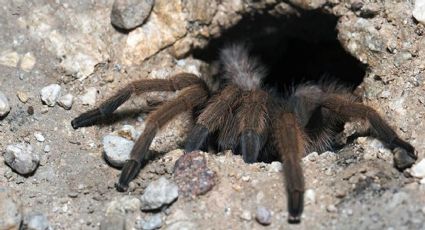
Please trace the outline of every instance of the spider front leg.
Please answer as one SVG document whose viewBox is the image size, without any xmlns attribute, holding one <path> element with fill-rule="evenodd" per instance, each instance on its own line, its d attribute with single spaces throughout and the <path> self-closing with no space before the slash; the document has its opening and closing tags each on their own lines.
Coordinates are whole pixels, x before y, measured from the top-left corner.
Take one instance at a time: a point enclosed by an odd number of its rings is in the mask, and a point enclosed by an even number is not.
<svg viewBox="0 0 425 230">
<path fill-rule="evenodd" d="M 140 169 L 147 161 L 147 154 L 152 141 L 158 130 L 170 120 L 178 114 L 185 111 L 190 110 L 206 101 L 208 97 L 208 92 L 205 87 L 201 87 L 200 85 L 192 85 L 183 90 L 179 96 L 173 100 L 166 102 L 153 112 L 147 117 L 145 129 L 142 134 L 136 142 L 130 154 L 130 159 L 126 161 L 118 182 L 116 185 L 118 191 L 127 191 L 129 182 L 136 177 Z"/>
<path fill-rule="evenodd" d="M 274 126 L 274 137 L 276 149 L 284 164 L 285 181 L 287 194 L 288 218 L 288 223 L 299 223 L 301 220 L 301 215 L 303 211 L 304 203 L 304 193 L 305 189 L 303 172 L 301 164 L 302 157 L 305 153 L 305 149 L 304 147 L 305 143 L 304 136 L 301 130 L 294 114 L 286 112 L 283 112 L 276 118 Z"/>
<path fill-rule="evenodd" d="M 372 108 L 362 104 L 345 100 L 337 95 L 332 94 L 325 97 L 322 103 L 322 106 L 336 113 L 341 116 L 344 120 L 348 120 L 352 118 L 357 118 L 364 119 L 368 120 L 372 128 L 375 132 L 378 138 L 384 142 L 393 150 L 395 154 L 399 154 L 400 156 L 396 162 L 396 167 L 400 169 L 404 169 L 411 166 L 417 158 L 414 147 L 409 143 L 401 139 L 397 134 L 377 112 Z"/>
<path fill-rule="evenodd" d="M 185 73 L 181 73 L 174 76 L 169 79 L 146 79 L 135 81 L 129 84 L 103 103 L 97 108 L 86 112 L 80 115 L 76 118 L 72 120 L 71 124 L 74 129 L 81 127 L 89 126 L 94 124 L 98 121 L 107 117 L 112 114 L 115 110 L 125 102 L 134 94 L 139 94 L 147 92 L 160 91 L 176 91 L 184 88 L 194 84 L 203 84 L 202 80 L 196 76 L 192 74 Z"/>
</svg>

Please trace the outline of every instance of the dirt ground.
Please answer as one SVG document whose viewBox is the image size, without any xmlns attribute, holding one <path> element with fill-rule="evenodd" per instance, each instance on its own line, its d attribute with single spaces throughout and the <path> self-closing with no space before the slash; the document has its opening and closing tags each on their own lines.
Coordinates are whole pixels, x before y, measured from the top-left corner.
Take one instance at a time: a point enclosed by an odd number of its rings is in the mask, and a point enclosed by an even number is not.
<svg viewBox="0 0 425 230">
<path fill-rule="evenodd" d="M 129 81 L 142 78 L 165 78 L 174 73 L 185 71 L 208 77 L 205 69 L 210 64 L 190 56 L 190 50 L 207 47 L 209 39 L 220 37 L 225 30 L 239 21 L 243 15 L 262 10 L 271 14 L 296 14 L 296 10 L 319 10 L 339 17 L 337 28 L 339 41 L 345 50 L 367 66 L 364 78 L 358 89 L 364 102 L 379 111 L 401 136 L 416 147 L 419 163 L 424 157 L 425 144 L 422 140 L 425 135 L 423 117 L 425 113 L 424 98 L 425 41 L 422 24 L 412 17 L 413 2 L 365 1 L 290 1 L 286 4 L 279 1 L 176 1 L 157 0 L 150 17 L 143 26 L 129 33 L 118 32 L 110 23 L 111 0 L 94 1 L 0 0 L 0 74 L 0 90 L 8 99 L 11 109 L 0 121 L 0 176 L 0 217 L 12 216 L 13 207 L 17 208 L 15 219 L 10 225 L 0 222 L 0 229 L 19 229 L 21 221 L 36 211 L 46 218 L 50 229 L 143 229 L 141 222 L 152 220 L 152 216 L 160 215 L 162 229 L 425 229 L 425 189 L 423 180 L 411 176 L 409 171 L 401 172 L 394 167 L 392 153 L 373 137 L 359 137 L 334 152 L 311 153 L 302 160 L 308 192 L 302 223 L 289 226 L 281 165 L 261 163 L 245 164 L 240 156 L 227 152 L 216 154 L 204 153 L 208 167 L 216 173 L 215 186 L 206 194 L 192 198 L 180 197 L 171 205 L 154 212 L 140 210 L 139 198 L 150 183 L 163 176 L 171 180 L 175 162 L 182 155 L 181 146 L 191 123 L 186 121 L 189 115 L 184 114 L 161 130 L 152 147 L 160 155 L 146 166 L 132 184 L 130 192 L 120 193 L 113 187 L 121 171 L 105 162 L 102 137 L 130 124 L 142 133 L 146 114 L 139 111 L 149 102 L 172 97 L 172 93 L 149 94 L 145 97 L 133 98 L 120 109 L 119 115 L 101 125 L 74 130 L 69 122 L 80 113 L 95 106 L 82 97 L 94 86 L 97 105 Z M 23 176 L 10 168 L 3 160 L 7 146 L 27 142 L 40 157 L 39 167 L 31 175 Z M 70 111 L 58 105 L 48 106 L 41 101 L 40 90 L 51 84 L 61 85 L 61 95 L 70 94 L 75 97 Z M 271 225 L 264 226 L 255 219 L 257 207 L 264 207 L 271 212 Z M 45 140 L 38 139 L 34 133 L 41 133 Z M 165 10 L 170 18 L 163 19 Z M 11 200 L 11 206 L 4 205 Z"/>
</svg>

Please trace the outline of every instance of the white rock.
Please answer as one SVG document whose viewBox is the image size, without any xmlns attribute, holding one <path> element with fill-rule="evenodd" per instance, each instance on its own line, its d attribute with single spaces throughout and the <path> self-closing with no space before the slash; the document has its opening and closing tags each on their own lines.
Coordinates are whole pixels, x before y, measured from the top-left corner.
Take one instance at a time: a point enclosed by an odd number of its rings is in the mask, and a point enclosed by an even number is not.
<svg viewBox="0 0 425 230">
<path fill-rule="evenodd" d="M 415 177 L 420 178 L 424 178 L 425 176 L 425 159 L 422 159 L 420 162 L 412 166 L 411 171 L 410 169 L 410 174 Z"/>
<path fill-rule="evenodd" d="M 73 97 L 74 99 L 73 95 L 69 94 L 67 94 L 65 95 L 60 97 L 58 101 L 59 106 L 63 107 L 63 108 L 68 110 L 71 109 L 71 108 L 73 104 Z"/>
<path fill-rule="evenodd" d="M 22 225 L 23 225 L 23 229 L 32 230 L 51 230 L 53 229 L 50 225 L 46 217 L 41 213 L 36 212 L 32 212 L 32 213 L 27 214 L 24 218 Z"/>
<path fill-rule="evenodd" d="M 326 208 L 327 211 L 331 213 L 334 213 L 338 211 L 337 207 L 335 205 L 331 204 L 332 205 L 328 205 Z"/>
<path fill-rule="evenodd" d="M 97 89 L 93 87 L 91 87 L 87 89 L 85 94 L 80 97 L 80 101 L 81 100 L 83 105 L 87 105 L 94 106 L 96 103 Z"/>
<path fill-rule="evenodd" d="M 151 182 L 145 190 L 142 196 L 141 195 L 142 210 L 154 210 L 159 208 L 165 205 L 171 204 L 173 201 L 177 199 L 178 195 L 178 187 L 175 183 L 168 180 L 164 177 L 160 177 L 158 180 Z"/>
<path fill-rule="evenodd" d="M 249 221 L 252 220 L 252 216 L 251 212 L 247 210 L 243 210 L 241 214 L 240 213 L 240 218 L 243 220 Z"/>
<path fill-rule="evenodd" d="M 104 136 L 102 141 L 105 154 L 105 159 L 112 165 L 116 167 L 122 167 L 127 159 L 129 159 L 130 153 L 134 145 L 134 142 L 125 138 L 119 136 L 111 135 L 108 135 Z"/>
<path fill-rule="evenodd" d="M 0 90 L 0 117 L 6 116 L 10 111 L 11 108 L 10 107 L 8 99 L 5 94 L 3 94 Z"/>
<path fill-rule="evenodd" d="M 283 166 L 281 162 L 275 161 L 273 161 L 269 166 L 269 171 L 272 172 L 281 172 L 283 170 Z"/>
<path fill-rule="evenodd" d="M 31 71 L 33 68 L 36 62 L 36 60 L 32 53 L 26 53 L 23 57 L 21 61 L 21 69 L 27 72 Z"/>
<path fill-rule="evenodd" d="M 2 65 L 12 67 L 16 67 L 19 61 L 19 54 L 16 52 L 12 51 L 8 50 L 10 51 L 5 51 L 0 54 L 0 65 Z"/>
<path fill-rule="evenodd" d="M 315 204 L 316 202 L 316 195 L 314 190 L 312 189 L 307 189 L 305 192 L 305 204 Z"/>
<path fill-rule="evenodd" d="M 143 219 L 136 222 L 136 226 L 138 226 L 137 230 L 138 229 L 149 230 L 159 229 L 162 225 L 162 215 L 159 213 L 158 213 L 148 218 Z"/>
<path fill-rule="evenodd" d="M 34 153 L 31 145 L 24 143 L 18 143 L 20 144 L 8 145 L 5 152 L 4 157 L 6 164 L 8 165 L 17 172 L 23 175 L 31 173 L 35 171 L 38 165 L 40 160 L 38 154 Z"/>
<path fill-rule="evenodd" d="M 38 142 L 44 142 L 45 141 L 45 137 L 43 136 L 41 132 L 34 132 L 34 136 Z"/>
<path fill-rule="evenodd" d="M 412 13 L 414 18 L 418 21 L 424 24 L 425 24 L 425 0 L 416 0 L 414 6 L 414 8 Z"/>
<path fill-rule="evenodd" d="M 55 105 L 60 95 L 61 87 L 57 84 L 52 84 L 42 88 L 41 92 L 41 99 L 46 105 L 51 106 L 51 107 Z"/>
</svg>

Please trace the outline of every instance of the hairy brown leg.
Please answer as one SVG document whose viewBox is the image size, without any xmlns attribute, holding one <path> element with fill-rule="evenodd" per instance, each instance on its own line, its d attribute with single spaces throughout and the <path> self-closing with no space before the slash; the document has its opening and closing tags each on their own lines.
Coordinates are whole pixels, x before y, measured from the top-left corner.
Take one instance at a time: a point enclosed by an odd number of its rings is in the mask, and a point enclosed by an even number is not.
<svg viewBox="0 0 425 230">
<path fill-rule="evenodd" d="M 325 96 L 322 102 L 322 106 L 336 113 L 344 119 L 344 120 L 348 120 L 352 118 L 357 118 L 364 119 L 368 120 L 372 128 L 376 134 L 378 138 L 388 144 L 391 149 L 401 148 L 407 151 L 407 154 L 414 159 L 418 159 L 417 158 L 414 147 L 410 144 L 400 138 L 397 134 L 379 114 L 372 108 L 368 106 L 364 105 L 360 103 L 348 101 L 334 94 L 329 95 Z"/>
<path fill-rule="evenodd" d="M 141 166 L 145 164 L 147 160 L 147 154 L 152 141 L 158 130 L 170 120 L 178 114 L 187 110 L 189 110 L 205 102 L 208 98 L 208 92 L 205 87 L 201 87 L 200 85 L 193 85 L 186 88 L 180 93 L 178 97 L 170 101 L 166 102 L 148 116 L 146 120 L 146 125 L 142 134 L 136 142 L 130 154 L 130 158 L 125 164 L 118 182 L 116 186 L 119 191 L 126 191 L 129 183 L 135 177 L 139 171 Z"/>
<path fill-rule="evenodd" d="M 303 134 L 297 122 L 295 115 L 291 113 L 283 112 L 275 119 L 274 136 L 276 149 L 284 164 L 285 183 L 286 185 L 288 210 L 289 214 L 288 218 L 288 222 L 293 223 L 299 223 L 301 219 L 301 215 L 303 211 L 304 201 L 304 193 L 305 189 L 303 172 L 301 164 L 302 156 L 306 153 L 304 148 L 305 142 Z"/>
<path fill-rule="evenodd" d="M 266 138 L 268 127 L 268 120 L 267 113 L 268 115 L 267 107 L 268 97 L 267 93 L 261 90 L 245 91 L 241 100 L 241 105 L 237 109 L 235 119 L 237 122 L 236 127 L 231 127 L 234 129 L 238 129 L 237 134 L 239 137 L 239 144 L 243 159 L 247 163 L 253 163 L 257 161 L 259 153 L 263 146 Z"/>
<path fill-rule="evenodd" d="M 111 97 L 103 103 L 97 108 L 86 112 L 73 119 L 71 123 L 73 128 L 76 129 L 80 127 L 88 126 L 92 125 L 99 120 L 104 118 L 113 113 L 116 109 L 130 98 L 134 94 L 140 94 L 145 92 L 162 91 L 176 91 L 184 88 L 194 84 L 205 84 L 195 75 L 186 73 L 183 73 L 172 76 L 170 79 L 146 79 L 134 81 L 129 84 L 125 87 L 118 91 L 115 95 Z"/>
<path fill-rule="evenodd" d="M 227 86 L 218 94 L 212 97 L 209 103 L 202 112 L 199 116 L 195 125 L 195 126 L 189 134 L 187 140 L 185 147 L 185 151 L 188 152 L 199 149 L 205 141 L 209 133 L 211 133 L 226 126 L 232 120 L 233 116 L 233 112 L 234 108 L 238 105 L 240 99 L 241 91 L 236 85 L 231 84 Z"/>
</svg>

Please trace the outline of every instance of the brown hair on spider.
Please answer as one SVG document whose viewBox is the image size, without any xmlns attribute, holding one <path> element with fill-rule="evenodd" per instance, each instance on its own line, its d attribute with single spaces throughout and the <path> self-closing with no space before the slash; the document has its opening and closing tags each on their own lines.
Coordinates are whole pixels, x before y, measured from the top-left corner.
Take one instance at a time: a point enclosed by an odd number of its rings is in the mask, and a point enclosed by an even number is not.
<svg viewBox="0 0 425 230">
<path fill-rule="evenodd" d="M 362 104 L 347 90 L 335 83 L 303 84 L 288 92 L 288 96 L 281 98 L 263 88 L 261 83 L 266 75 L 265 69 L 255 58 L 251 57 L 245 45 L 235 44 L 227 47 L 221 51 L 220 59 L 223 70 L 223 82 L 217 90 L 210 90 L 203 80 L 192 74 L 186 73 L 178 74 L 167 79 L 144 79 L 131 82 L 97 108 L 81 114 L 71 122 L 74 129 L 95 124 L 98 120 L 106 118 L 133 95 L 155 91 L 181 91 L 176 98 L 164 103 L 147 116 L 145 130 L 135 144 L 116 185 L 118 191 L 126 191 L 130 181 L 136 177 L 142 165 L 146 164 L 149 147 L 158 130 L 179 113 L 189 110 L 201 109 L 195 119 L 195 124 L 187 138 L 185 146 L 185 153 L 200 149 L 211 134 L 218 134 L 216 142 L 217 147 L 222 150 L 230 149 L 242 155 L 243 160 L 247 163 L 276 158 L 285 163 L 284 167 L 285 183 L 287 193 L 288 223 L 299 223 L 303 212 L 305 184 L 301 162 L 303 156 L 312 150 L 321 151 L 329 148 L 338 125 L 351 120 L 366 120 L 374 134 L 396 153 L 416 159 L 414 147 L 401 139 L 380 115 L 372 108 Z M 397 162 L 396 167 L 401 169 L 411 166 L 413 161 Z"/>
</svg>

